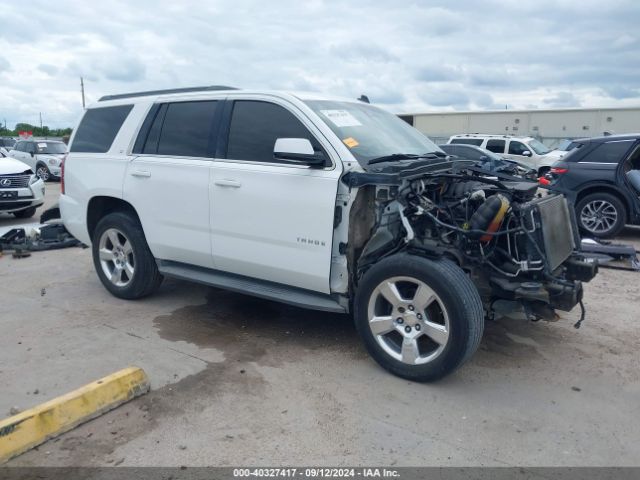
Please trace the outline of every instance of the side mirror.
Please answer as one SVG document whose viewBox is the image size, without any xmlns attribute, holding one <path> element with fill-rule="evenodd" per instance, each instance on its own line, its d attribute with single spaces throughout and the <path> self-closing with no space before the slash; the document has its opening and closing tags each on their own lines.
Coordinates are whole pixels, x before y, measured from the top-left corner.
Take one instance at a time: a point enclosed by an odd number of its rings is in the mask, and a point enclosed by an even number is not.
<svg viewBox="0 0 640 480">
<path fill-rule="evenodd" d="M 326 162 L 324 154 L 315 152 L 311 143 L 307 138 L 278 138 L 275 143 L 274 148 L 274 159 L 289 163 L 305 165 L 312 167 L 323 167 Z"/>
<path fill-rule="evenodd" d="M 531 151 L 527 150 L 526 150 L 522 152 L 521 155 L 527 157 L 531 157 L 532 155 Z"/>
</svg>

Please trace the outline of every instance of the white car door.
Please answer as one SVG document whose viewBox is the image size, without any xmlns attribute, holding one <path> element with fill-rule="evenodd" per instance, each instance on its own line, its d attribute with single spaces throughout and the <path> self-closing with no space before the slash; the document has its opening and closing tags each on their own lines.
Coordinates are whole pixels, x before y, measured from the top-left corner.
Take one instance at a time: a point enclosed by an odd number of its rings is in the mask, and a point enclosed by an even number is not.
<svg viewBox="0 0 640 480">
<path fill-rule="evenodd" d="M 33 168 L 30 161 L 27 160 L 27 157 L 31 158 L 29 152 L 28 154 L 26 150 L 29 142 L 21 141 L 16 144 L 15 149 L 10 152 L 11 157 L 23 162 L 30 166 L 30 168 Z"/>
<path fill-rule="evenodd" d="M 330 145 L 308 118 L 294 106 L 278 100 L 256 100 L 233 100 L 224 158 L 216 158 L 211 169 L 212 202 L 211 207 L 211 240 L 215 269 L 329 294 L 332 237 L 337 186 L 342 167 Z M 316 151 L 323 151 L 327 157 L 326 166 L 318 168 L 275 162 L 273 154 L 276 138 L 308 138 Z"/>
<path fill-rule="evenodd" d="M 154 116 L 152 124 L 150 119 L 148 132 L 142 131 L 141 135 L 146 135 L 146 139 L 140 142 L 140 154 L 133 159 L 128 166 L 124 183 L 124 199 L 136 207 L 150 248 L 155 258 L 211 268 L 213 264 L 211 249 L 209 224 L 210 214 L 210 191 L 209 187 L 210 169 L 214 152 L 214 123 L 218 101 L 187 101 L 169 103 L 154 107 L 148 115 Z"/>
<path fill-rule="evenodd" d="M 524 143 L 520 141 L 516 140 L 510 140 L 508 144 L 508 148 L 507 152 L 506 157 L 520 162 L 532 168 L 537 169 L 538 167 L 538 156 L 533 152 L 531 148 Z M 522 153 L 528 151 L 530 155 L 522 155 Z"/>
</svg>

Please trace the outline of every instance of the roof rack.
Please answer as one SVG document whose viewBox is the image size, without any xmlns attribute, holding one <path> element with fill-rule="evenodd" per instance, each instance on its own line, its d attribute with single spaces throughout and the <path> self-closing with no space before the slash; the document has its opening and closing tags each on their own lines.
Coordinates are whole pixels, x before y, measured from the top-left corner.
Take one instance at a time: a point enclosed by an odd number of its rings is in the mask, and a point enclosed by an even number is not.
<svg viewBox="0 0 640 480">
<path fill-rule="evenodd" d="M 103 101 L 120 99 L 144 96 L 161 95 L 179 93 L 187 93 L 209 91 L 238 90 L 238 88 L 234 87 L 215 85 L 211 86 L 193 87 L 171 89 L 155 90 L 112 95 L 107 95 L 100 98 L 99 101 Z"/>
</svg>

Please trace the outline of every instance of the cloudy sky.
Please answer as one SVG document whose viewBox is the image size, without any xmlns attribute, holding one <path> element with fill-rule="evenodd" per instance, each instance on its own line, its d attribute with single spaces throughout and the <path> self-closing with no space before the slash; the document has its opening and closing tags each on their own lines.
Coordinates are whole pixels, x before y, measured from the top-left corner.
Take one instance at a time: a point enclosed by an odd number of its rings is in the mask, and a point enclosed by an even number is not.
<svg viewBox="0 0 640 480">
<path fill-rule="evenodd" d="M 220 84 L 249 88 L 315 91 L 353 98 L 365 93 L 375 102 L 395 112 L 529 108 L 612 106 L 640 106 L 640 0 L 623 0 L 407 1 L 259 0 L 159 1 L 59 1 L 3 2 L 0 11 L 0 121 L 37 123 L 41 111 L 44 124 L 54 127 L 71 126 L 81 111 L 79 77 L 84 76 L 88 103 L 105 94 L 151 89 Z"/>
</svg>

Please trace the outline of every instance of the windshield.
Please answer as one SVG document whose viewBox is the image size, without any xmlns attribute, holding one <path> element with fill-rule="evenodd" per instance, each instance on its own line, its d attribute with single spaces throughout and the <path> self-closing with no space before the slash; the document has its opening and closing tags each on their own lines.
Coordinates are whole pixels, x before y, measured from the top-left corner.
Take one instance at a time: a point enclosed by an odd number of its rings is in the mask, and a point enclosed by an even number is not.
<svg viewBox="0 0 640 480">
<path fill-rule="evenodd" d="M 361 165 L 366 166 L 370 160 L 395 154 L 402 154 L 421 155 L 433 152 L 443 152 L 431 140 L 395 115 L 373 106 L 366 104 L 332 101 L 315 101 L 304 102 L 319 116 L 350 150 Z"/>
<path fill-rule="evenodd" d="M 59 142 L 36 142 L 37 150 L 37 154 L 62 154 L 66 153 L 66 144 Z"/>
<path fill-rule="evenodd" d="M 550 149 L 545 146 L 544 144 L 539 141 L 535 139 L 532 140 L 528 142 L 528 146 L 533 149 L 535 153 L 539 155 L 543 155 L 549 153 Z"/>
</svg>

